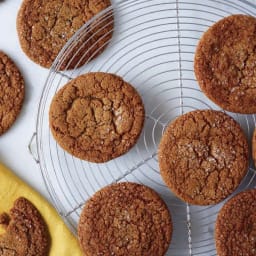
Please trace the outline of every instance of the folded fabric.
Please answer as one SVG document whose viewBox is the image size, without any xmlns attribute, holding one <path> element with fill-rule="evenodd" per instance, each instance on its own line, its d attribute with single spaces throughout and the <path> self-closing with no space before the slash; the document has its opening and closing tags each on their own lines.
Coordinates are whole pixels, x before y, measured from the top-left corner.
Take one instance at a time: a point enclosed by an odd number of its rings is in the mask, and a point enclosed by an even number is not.
<svg viewBox="0 0 256 256">
<path fill-rule="evenodd" d="M 0 215 L 3 211 L 8 213 L 12 207 L 15 200 L 21 196 L 26 198 L 34 204 L 41 214 L 47 224 L 51 237 L 51 247 L 49 255 L 52 256 L 81 256 L 82 254 L 77 239 L 72 234 L 66 226 L 54 208 L 37 192 L 26 184 L 9 170 L 4 166 L 0 163 Z"/>
</svg>

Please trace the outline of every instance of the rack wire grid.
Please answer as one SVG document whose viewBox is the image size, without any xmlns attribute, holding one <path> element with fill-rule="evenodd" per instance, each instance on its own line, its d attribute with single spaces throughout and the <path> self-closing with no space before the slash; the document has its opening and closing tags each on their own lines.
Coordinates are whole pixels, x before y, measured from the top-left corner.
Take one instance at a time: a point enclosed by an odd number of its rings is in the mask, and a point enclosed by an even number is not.
<svg viewBox="0 0 256 256">
<path fill-rule="evenodd" d="M 184 0 L 127 0 L 116 3 L 112 2 L 112 7 L 107 9 L 85 24 L 69 41 L 58 56 L 51 69 L 44 88 L 40 102 L 37 121 L 36 142 L 38 160 L 47 189 L 56 208 L 71 230 L 76 234 L 77 226 L 82 206 L 97 190 L 111 183 L 125 181 L 131 181 L 148 185 L 159 193 L 167 204 L 172 216 L 174 229 L 171 243 L 167 255 L 178 256 L 190 255 L 211 256 L 216 255 L 214 239 L 214 225 L 217 214 L 223 203 L 212 206 L 202 207 L 189 205 L 175 197 L 163 182 L 159 172 L 157 153 L 158 145 L 165 128 L 171 120 L 182 114 L 195 109 L 218 109 L 200 90 L 194 76 L 193 67 L 193 59 L 196 46 L 203 32 L 215 22 L 226 16 L 237 13 L 243 13 L 256 16 L 256 5 L 249 1 L 213 0 L 196 1 Z M 138 90 L 144 102 L 146 113 L 145 125 L 139 140 L 135 146 L 125 155 L 104 164 L 95 164 L 80 160 L 63 151 L 51 136 L 48 119 L 49 106 L 54 95 L 59 89 L 71 79 L 90 71 L 112 72 L 119 75 L 129 82 Z M 75 58 L 79 51 L 73 52 L 77 47 L 78 43 L 88 39 L 88 32 L 91 28 L 90 24 L 96 23 L 100 26 L 110 15 L 114 15 L 114 26 L 112 39 L 106 43 L 107 47 L 101 55 L 79 68 L 69 71 L 58 71 L 65 58 L 72 52 Z M 239 122 L 245 132 L 250 143 L 255 124 L 255 115 L 246 115 L 227 113 Z M 236 192 L 256 186 L 255 171 L 251 158 L 247 174 Z"/>
</svg>

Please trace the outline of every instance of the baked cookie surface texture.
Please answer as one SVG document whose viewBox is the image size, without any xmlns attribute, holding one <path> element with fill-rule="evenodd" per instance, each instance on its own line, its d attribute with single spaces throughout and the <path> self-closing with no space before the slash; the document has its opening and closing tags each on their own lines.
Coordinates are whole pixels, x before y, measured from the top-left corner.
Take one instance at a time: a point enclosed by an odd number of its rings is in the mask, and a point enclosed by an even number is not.
<svg viewBox="0 0 256 256">
<path fill-rule="evenodd" d="M 15 64 L 4 52 L 0 51 L 0 136 L 4 133 L 10 128 L 17 118 L 21 110 L 23 103 L 25 95 L 25 87 L 24 80 L 19 70 Z"/>
<path fill-rule="evenodd" d="M 74 34 L 79 28 L 96 15 L 111 5 L 110 0 L 54 0 L 50 1 L 46 0 L 23 0 L 22 4 L 17 17 L 17 28 L 20 44 L 23 50 L 28 57 L 36 63 L 46 68 L 50 67 L 60 51 L 66 43 Z M 81 37 L 82 42 L 77 41 L 77 45 L 63 62 L 59 70 L 75 68 L 79 61 L 78 67 L 82 65 L 87 61 L 94 58 L 103 51 L 112 36 L 113 22 L 113 15 L 110 14 L 105 17 L 94 22 L 89 27 L 85 37 Z M 78 50 L 80 46 L 82 49 Z"/>
<path fill-rule="evenodd" d="M 124 154 L 135 144 L 143 128 L 145 112 L 143 103 L 140 96 L 135 89 L 121 78 L 113 74 L 97 72 L 99 73 L 89 73 L 82 75 L 71 81 L 57 92 L 53 99 L 50 107 L 49 116 L 50 127 L 53 135 L 56 140 L 62 148 L 78 158 L 92 162 L 100 163 L 108 161 Z"/>
<path fill-rule="evenodd" d="M 128 255 L 141 256 L 149 256 L 147 255 L 161 256 L 165 255 L 170 243 L 172 231 L 172 224 L 170 215 L 166 205 L 156 192 L 148 187 L 133 183 L 125 182 L 111 185 L 104 188 L 95 193 L 90 200 L 87 201 L 81 213 L 78 229 L 78 235 L 80 244 L 86 256 L 102 255 L 111 256 L 109 255 L 124 256 Z"/>
<path fill-rule="evenodd" d="M 0 256 L 47 256 L 49 252 L 50 244 L 50 238 L 47 227 L 42 217 L 38 211 L 32 203 L 26 199 L 21 197 L 14 202 L 14 206 L 10 211 L 10 216 L 6 213 L 2 213 L 0 216 L 0 224 L 4 226 L 6 230 L 5 233 L 0 235 Z"/>
<path fill-rule="evenodd" d="M 215 227 L 215 235 L 216 247 L 218 256 L 241 256 L 239 255 L 256 256 L 256 189 L 252 189 L 240 193 L 235 196 L 226 203 L 222 208 L 218 215 Z"/>
<path fill-rule="evenodd" d="M 249 159 L 248 152 L 248 145 L 247 140 L 242 130 L 237 122 L 229 116 L 220 111 L 208 110 L 196 110 L 185 114 L 172 121 L 168 126 L 160 142 L 158 154 L 160 172 L 167 186 L 181 199 L 189 203 L 199 205 L 209 205 L 218 203 L 228 196 L 236 189 L 247 172 Z"/>
<path fill-rule="evenodd" d="M 211 100 L 222 108 L 228 111 L 247 114 L 256 113 L 256 44 L 256 18 L 244 15 L 231 15 L 219 21 L 209 28 L 203 35 L 197 47 L 194 62 L 194 69 L 197 80 L 202 90 Z"/>
</svg>

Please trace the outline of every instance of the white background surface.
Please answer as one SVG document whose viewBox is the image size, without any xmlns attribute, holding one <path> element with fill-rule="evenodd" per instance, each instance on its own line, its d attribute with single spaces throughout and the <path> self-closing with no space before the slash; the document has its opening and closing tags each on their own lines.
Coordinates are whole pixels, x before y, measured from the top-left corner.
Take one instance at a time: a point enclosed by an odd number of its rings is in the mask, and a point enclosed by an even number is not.
<svg viewBox="0 0 256 256">
<path fill-rule="evenodd" d="M 22 1 L 20 0 L 2 0 L 0 3 L 0 49 L 10 56 L 17 65 L 24 76 L 26 94 L 24 104 L 21 113 L 16 121 L 9 131 L 0 137 L 0 161 L 12 170 L 16 174 L 33 187 L 49 199 L 49 197 L 41 175 L 39 166 L 34 161 L 28 150 L 29 141 L 35 130 L 36 119 L 39 100 L 48 72 L 48 70 L 37 65 L 27 58 L 20 47 L 16 30 L 16 19 L 17 13 Z"/>
</svg>

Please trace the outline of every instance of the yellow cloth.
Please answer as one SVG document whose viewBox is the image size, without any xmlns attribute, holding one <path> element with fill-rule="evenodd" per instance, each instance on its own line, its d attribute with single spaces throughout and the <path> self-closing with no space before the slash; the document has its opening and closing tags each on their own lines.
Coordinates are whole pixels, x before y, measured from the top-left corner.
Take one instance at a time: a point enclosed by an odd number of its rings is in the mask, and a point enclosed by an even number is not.
<svg viewBox="0 0 256 256">
<path fill-rule="evenodd" d="M 9 212 L 13 205 L 13 203 L 18 197 L 22 196 L 26 198 L 32 202 L 37 208 L 40 212 L 48 226 L 49 231 L 51 236 L 51 247 L 50 251 L 49 256 L 82 256 L 77 240 L 65 225 L 56 211 L 42 196 L 26 184 L 16 176 L 9 170 L 4 166 L 0 163 L 0 213 L 5 212 Z"/>
</svg>

